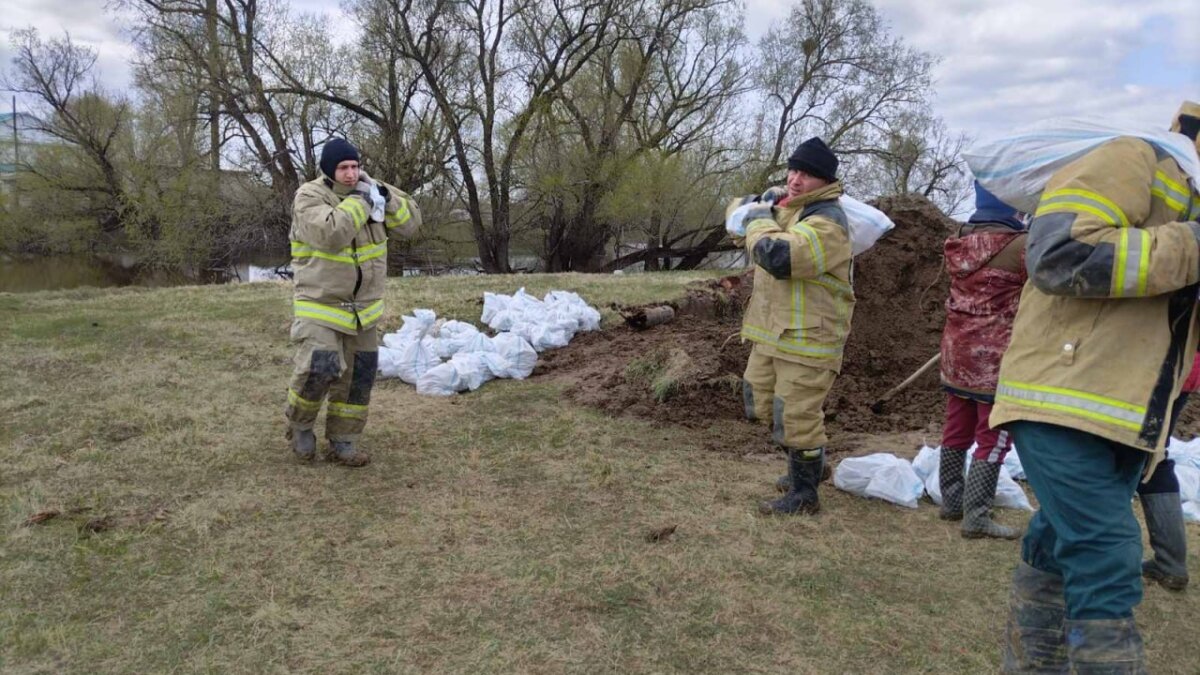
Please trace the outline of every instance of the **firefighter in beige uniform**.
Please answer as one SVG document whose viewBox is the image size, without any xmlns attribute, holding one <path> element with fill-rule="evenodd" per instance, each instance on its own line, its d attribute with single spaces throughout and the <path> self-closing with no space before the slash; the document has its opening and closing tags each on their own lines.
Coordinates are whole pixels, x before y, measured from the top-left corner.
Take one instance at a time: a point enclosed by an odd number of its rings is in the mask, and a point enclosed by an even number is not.
<svg viewBox="0 0 1200 675">
<path fill-rule="evenodd" d="M 287 395 L 288 438 L 296 455 L 307 462 L 316 456 L 316 440 L 313 428 L 324 402 L 327 398 L 325 434 L 329 444 L 328 459 L 349 466 L 364 466 L 370 457 L 356 445 L 365 425 L 378 362 L 378 322 L 382 315 L 386 275 L 387 243 L 389 236 L 411 237 L 421 222 L 419 209 L 412 198 L 398 189 L 370 178 L 359 166 L 358 150 L 344 139 L 333 139 L 323 146 L 320 164 L 322 176 L 299 187 L 295 198 L 290 236 L 295 288 L 291 342 L 295 346 L 294 369 Z"/>
<path fill-rule="evenodd" d="M 822 476 L 826 442 L 822 405 L 840 369 L 855 300 L 851 284 L 852 251 L 844 212 L 838 202 L 843 187 L 836 177 L 838 160 L 822 140 L 814 137 L 799 145 L 788 161 L 787 188 L 772 188 L 756 200 L 752 198 L 731 203 L 730 212 L 745 207 L 744 244 L 754 264 L 754 291 L 743 322 L 742 337 L 754 343 L 745 371 L 743 395 L 748 418 L 772 422 L 774 442 L 789 455 L 784 497 L 759 505 L 764 514 L 816 513 L 819 509 L 817 486 Z M 743 234 L 731 229 L 736 242 Z"/>
</svg>

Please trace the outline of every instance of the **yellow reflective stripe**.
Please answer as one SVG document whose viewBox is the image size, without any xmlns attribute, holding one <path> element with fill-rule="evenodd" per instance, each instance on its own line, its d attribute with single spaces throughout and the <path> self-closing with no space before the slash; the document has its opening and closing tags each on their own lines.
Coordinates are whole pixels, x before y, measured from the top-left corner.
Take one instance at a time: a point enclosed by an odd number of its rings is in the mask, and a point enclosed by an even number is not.
<svg viewBox="0 0 1200 675">
<path fill-rule="evenodd" d="M 997 389 L 996 399 L 1026 406 L 1055 410 L 1136 430 L 1141 429 L 1146 413 L 1146 408 L 1114 399 L 1076 390 L 1008 381 L 1001 381 Z"/>
<path fill-rule="evenodd" d="M 352 247 L 343 248 L 337 253 L 326 252 L 301 242 L 293 241 L 291 245 L 291 254 L 295 258 L 313 257 L 348 264 L 354 264 L 386 255 L 387 251 L 387 243 L 383 242 L 366 246 L 355 251 Z"/>
<path fill-rule="evenodd" d="M 1116 267 L 1112 289 L 1115 297 L 1141 297 L 1145 295 L 1148 275 L 1150 239 L 1149 233 L 1141 229 L 1131 228 L 1123 228 L 1117 246 Z"/>
<path fill-rule="evenodd" d="M 825 254 L 823 246 L 816 232 L 808 225 L 802 222 L 798 222 L 791 227 L 791 232 L 803 235 L 807 240 L 815 262 L 817 276 L 825 273 Z"/>
<path fill-rule="evenodd" d="M 337 207 L 350 215 L 355 225 L 356 230 L 360 228 L 367 220 L 367 212 L 361 203 L 358 200 L 348 197 L 342 200 Z"/>
<path fill-rule="evenodd" d="M 408 205 L 408 201 L 404 198 L 400 198 L 401 205 L 394 214 L 385 214 L 385 222 L 387 227 L 390 228 L 402 225 L 411 219 L 411 212 Z"/>
<path fill-rule="evenodd" d="M 1128 227 L 1130 223 L 1121 209 L 1112 201 L 1094 192 L 1078 189 L 1059 189 L 1044 195 L 1034 216 L 1055 211 L 1081 211 L 1095 215 L 1110 225 L 1118 225 L 1122 227 Z"/>
<path fill-rule="evenodd" d="M 330 401 L 327 410 L 327 415 L 341 417 L 357 419 L 365 419 L 367 415 L 368 406 Z"/>
<path fill-rule="evenodd" d="M 293 390 L 289 387 L 288 392 L 288 401 L 292 406 L 308 411 L 319 410 L 322 401 L 311 401 L 300 396 Z"/>
<path fill-rule="evenodd" d="M 383 300 L 378 300 L 359 312 L 359 317 L 361 322 L 364 327 L 371 325 L 382 316 L 384 309 L 384 304 Z"/>
<path fill-rule="evenodd" d="M 1189 193 L 1187 189 L 1172 180 L 1160 169 L 1156 174 L 1151 186 L 1151 194 L 1158 197 L 1171 209 L 1181 213 L 1186 213 Z"/>
<path fill-rule="evenodd" d="M 783 352 L 820 358 L 833 358 L 839 356 L 844 349 L 839 345 L 832 345 L 817 343 L 811 343 L 799 340 L 787 340 L 773 334 L 765 329 L 750 325 L 743 325 L 741 336 L 752 341 L 769 344 Z"/>
<path fill-rule="evenodd" d="M 337 308 L 309 301 L 297 300 L 294 303 L 294 316 L 301 318 L 309 318 L 324 321 L 356 331 L 358 327 L 354 313 Z"/>
</svg>

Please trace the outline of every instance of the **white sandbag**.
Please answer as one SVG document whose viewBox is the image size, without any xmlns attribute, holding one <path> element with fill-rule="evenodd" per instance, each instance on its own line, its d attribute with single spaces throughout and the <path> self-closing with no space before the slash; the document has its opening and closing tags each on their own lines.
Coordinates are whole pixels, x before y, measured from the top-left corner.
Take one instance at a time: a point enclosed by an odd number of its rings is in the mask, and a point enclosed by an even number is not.
<svg viewBox="0 0 1200 675">
<path fill-rule="evenodd" d="M 1191 501 L 1182 503 L 1182 508 L 1185 520 L 1196 522 L 1200 522 L 1200 501 Z"/>
<path fill-rule="evenodd" d="M 924 480 L 938 472 L 940 464 L 940 449 L 934 448 L 927 446 L 923 446 L 914 459 L 912 463 L 915 473 Z"/>
<path fill-rule="evenodd" d="M 564 329 L 545 323 L 526 324 L 531 327 L 528 333 L 528 340 L 535 350 L 540 351 L 568 346 L 571 336 Z"/>
<path fill-rule="evenodd" d="M 451 338 L 427 338 L 432 340 L 431 345 L 434 352 L 440 360 L 450 359 L 459 349 L 459 344 Z"/>
<path fill-rule="evenodd" d="M 852 255 L 857 256 L 873 247 L 878 240 L 895 227 L 894 222 L 883 212 L 865 203 L 843 194 L 838 201 L 846 216 L 852 248 Z"/>
<path fill-rule="evenodd" d="M 1190 466 L 1177 465 L 1175 467 L 1175 474 L 1180 486 L 1180 498 L 1184 501 L 1196 501 L 1200 502 L 1200 469 L 1196 469 Z"/>
<path fill-rule="evenodd" d="M 397 333 L 404 338 L 410 338 L 417 339 L 431 332 L 433 326 L 437 319 L 436 315 L 432 310 L 426 309 L 416 309 L 411 316 L 408 315 L 402 316 L 402 327 Z"/>
<path fill-rule="evenodd" d="M 1004 462 L 1004 466 L 1007 470 L 1010 476 L 1015 480 L 1023 481 L 1027 479 L 1016 448 L 1014 443 L 1014 446 L 1006 456 Z"/>
<path fill-rule="evenodd" d="M 434 342 L 432 338 L 425 337 L 419 340 L 412 341 L 407 347 L 400 351 L 399 361 L 396 365 L 397 376 L 405 382 L 411 384 L 416 384 L 424 373 L 440 364 L 441 360 L 437 356 L 433 347 Z"/>
<path fill-rule="evenodd" d="M 386 346 L 380 346 L 378 350 L 378 372 L 381 377 L 386 378 L 395 378 L 399 377 L 401 358 L 402 353 L 400 349 L 393 348 Z"/>
<path fill-rule="evenodd" d="M 909 462 L 896 458 L 898 461 L 878 470 L 865 489 L 866 496 L 880 499 L 909 508 L 917 508 L 919 499 L 924 493 L 924 483 L 916 474 Z"/>
<path fill-rule="evenodd" d="M 416 382 L 416 392 L 423 395 L 440 396 L 450 396 L 460 391 L 465 391 L 467 387 L 454 363 L 446 362 L 431 368 L 423 373 Z"/>
<path fill-rule="evenodd" d="M 472 324 L 456 320 L 450 320 L 442 324 L 438 333 L 438 337 L 453 339 L 453 338 L 464 337 L 479 333 L 478 328 Z"/>
<path fill-rule="evenodd" d="M 835 487 L 859 496 L 880 498 L 890 502 L 916 509 L 918 500 L 923 492 L 924 485 L 908 461 L 897 457 L 889 453 L 876 453 L 863 457 L 855 457 L 843 459 L 834 470 L 833 480 Z"/>
<path fill-rule="evenodd" d="M 1178 439 L 1172 438 L 1168 447 L 1168 451 L 1170 458 L 1174 461 L 1177 466 L 1190 466 L 1200 470 L 1200 438 L 1196 438 L 1189 441 L 1182 441 Z"/>
<path fill-rule="evenodd" d="M 466 389 L 473 391 L 482 386 L 485 382 L 494 378 L 492 372 L 480 354 L 459 352 L 453 356 L 449 362 L 455 369 L 461 382 L 465 385 Z"/>
<path fill-rule="evenodd" d="M 472 334 L 467 334 L 454 338 L 457 348 L 456 353 L 467 353 L 496 352 L 496 347 L 491 338 L 484 334 L 478 331 Z"/>
<path fill-rule="evenodd" d="M 573 319 L 576 323 L 575 331 L 591 331 L 598 330 L 601 318 L 600 312 L 589 306 L 578 294 L 568 291 L 549 291 L 544 300 L 545 304 L 551 307 L 552 314 L 556 314 L 563 318 Z"/>
<path fill-rule="evenodd" d="M 1175 159 L 1189 176 L 1200 181 L 1200 163 L 1194 142 L 1181 134 L 1169 132 L 1160 127 L 1137 128 L 1130 126 L 1121 126 L 1101 118 L 1067 119 L 1058 118 L 1044 121 L 1025 128 L 1012 135 L 975 144 L 961 154 L 972 172 L 982 185 L 1007 204 L 1027 213 L 1035 212 L 1045 185 L 1051 176 L 1062 167 L 1108 141 L 1123 136 L 1134 136 L 1144 140 Z"/>
<path fill-rule="evenodd" d="M 502 355 L 494 351 L 492 352 L 476 352 L 475 354 L 479 357 L 489 370 L 494 378 L 511 378 L 512 363 Z"/>
<path fill-rule="evenodd" d="M 497 353 L 511 364 L 505 376 L 515 379 L 525 379 L 532 373 L 536 365 L 538 357 L 536 350 L 525 340 L 519 336 L 511 333 L 500 333 L 492 339 L 492 343 L 496 348 Z"/>
<path fill-rule="evenodd" d="M 382 339 L 383 346 L 396 350 L 402 350 L 419 337 L 412 330 L 408 333 L 398 332 L 385 334 Z"/>
<path fill-rule="evenodd" d="M 490 324 L 497 312 L 508 309 L 512 299 L 506 295 L 484 292 L 483 307 L 481 317 L 481 321 L 485 324 Z"/>
<path fill-rule="evenodd" d="M 508 331 L 512 329 L 513 324 L 518 322 L 522 317 L 517 311 L 510 309 L 503 309 L 497 311 L 487 323 L 490 328 L 497 331 Z"/>
</svg>

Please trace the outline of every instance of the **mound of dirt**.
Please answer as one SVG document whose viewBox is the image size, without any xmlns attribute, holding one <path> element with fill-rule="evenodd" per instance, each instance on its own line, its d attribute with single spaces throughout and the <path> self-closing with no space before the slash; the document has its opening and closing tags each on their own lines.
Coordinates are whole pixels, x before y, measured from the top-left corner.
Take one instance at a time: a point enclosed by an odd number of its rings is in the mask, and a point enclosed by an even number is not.
<svg viewBox="0 0 1200 675">
<path fill-rule="evenodd" d="M 840 435 L 921 430 L 940 423 L 943 404 L 935 369 L 887 403 L 882 414 L 873 414 L 870 405 L 938 352 L 949 282 L 942 265 L 942 241 L 958 227 L 926 199 L 913 195 L 880 199 L 875 205 L 893 218 L 897 229 L 856 260 L 854 284 L 857 301 L 842 371 L 826 403 L 827 426 L 835 449 Z M 752 291 L 752 275 L 748 273 L 694 286 L 683 300 L 672 305 L 676 316 L 671 322 L 640 331 L 621 326 L 578 336 L 568 347 L 543 354 L 534 375 L 558 377 L 569 382 L 568 397 L 615 415 L 631 415 L 680 426 L 707 429 L 719 421 L 743 422 L 740 378 L 751 346 L 738 338 L 742 311 Z M 766 436 L 760 426 L 743 423 L 745 436 L 766 447 Z"/>
</svg>

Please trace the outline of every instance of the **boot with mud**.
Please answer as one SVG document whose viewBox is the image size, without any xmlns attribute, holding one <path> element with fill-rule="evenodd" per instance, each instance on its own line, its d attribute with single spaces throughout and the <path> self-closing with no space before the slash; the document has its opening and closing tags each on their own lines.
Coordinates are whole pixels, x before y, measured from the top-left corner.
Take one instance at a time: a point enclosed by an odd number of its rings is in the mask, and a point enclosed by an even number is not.
<svg viewBox="0 0 1200 675">
<path fill-rule="evenodd" d="M 775 484 L 776 491 L 780 493 L 786 493 L 790 490 L 792 483 L 790 475 L 784 474 L 778 478 Z M 820 482 L 828 481 L 832 476 L 832 469 L 828 462 L 823 462 Z"/>
<path fill-rule="evenodd" d="M 759 512 L 765 515 L 783 515 L 799 513 L 812 514 L 819 512 L 820 507 L 817 489 L 821 479 L 824 461 L 824 449 L 799 450 L 787 448 L 789 466 L 790 488 L 781 499 L 759 503 Z"/>
<path fill-rule="evenodd" d="M 1014 572 L 1009 601 L 1009 612 L 1003 656 L 1002 673 L 1070 673 L 1070 668 L 1064 630 L 1066 609 L 1062 576 L 1042 571 L 1022 561 Z"/>
<path fill-rule="evenodd" d="M 1079 675 L 1134 675 L 1147 673 L 1143 642 L 1133 617 L 1118 619 L 1088 620 L 1066 620 L 1064 627 L 1067 648 L 1072 671 Z"/>
<path fill-rule="evenodd" d="M 1179 491 L 1140 495 L 1153 557 L 1142 564 L 1142 576 L 1157 583 L 1167 590 L 1181 592 L 1185 590 L 1189 582 L 1186 564 L 1187 548 L 1186 533 Z"/>
<path fill-rule="evenodd" d="M 940 452 L 939 475 L 939 483 L 942 499 L 942 503 L 939 513 L 939 519 L 959 522 L 963 517 L 964 469 L 965 465 L 966 450 L 943 447 Z"/>
<path fill-rule="evenodd" d="M 302 428 L 292 425 L 290 425 L 285 435 L 295 456 L 301 461 L 306 462 L 310 462 L 316 457 L 316 447 L 317 443 L 315 435 L 311 428 Z"/>
<path fill-rule="evenodd" d="M 961 529 L 961 537 L 970 539 L 983 538 L 1016 539 L 1022 534 L 1019 530 L 993 522 L 991 515 L 991 510 L 996 490 L 1001 464 L 979 460 L 972 462 L 968 472 L 963 500 L 963 519 Z"/>
<path fill-rule="evenodd" d="M 366 466 L 371 461 L 368 453 L 356 447 L 354 442 L 350 441 L 331 441 L 329 451 L 326 456 L 326 460 L 335 463 L 350 467 L 359 467 Z"/>
</svg>

